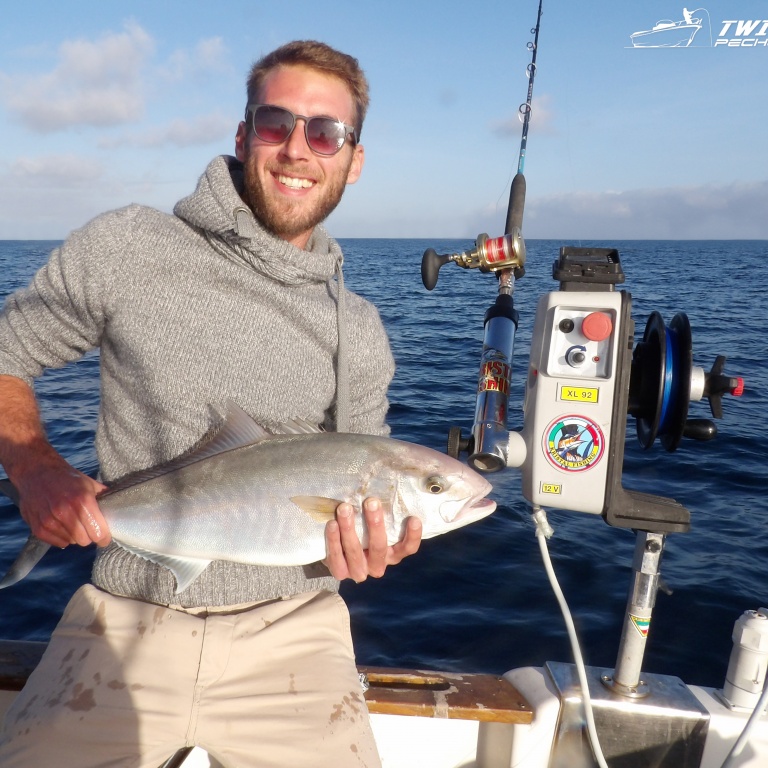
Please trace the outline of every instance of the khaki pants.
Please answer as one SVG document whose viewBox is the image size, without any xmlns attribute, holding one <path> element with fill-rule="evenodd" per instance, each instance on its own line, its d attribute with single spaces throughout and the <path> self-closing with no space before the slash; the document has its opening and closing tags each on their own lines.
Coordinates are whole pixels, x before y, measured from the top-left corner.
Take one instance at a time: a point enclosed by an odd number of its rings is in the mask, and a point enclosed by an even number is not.
<svg viewBox="0 0 768 768">
<path fill-rule="evenodd" d="M 1 768 L 103 768 L 108 767 L 156 768 L 180 747 L 198 745 L 229 768 L 380 767 L 355 665 L 346 606 L 337 594 L 316 591 L 286 599 L 223 609 L 174 609 L 113 596 L 89 585 L 80 589 L 70 602 L 37 669 L 8 712 L 0 750 Z"/>
</svg>

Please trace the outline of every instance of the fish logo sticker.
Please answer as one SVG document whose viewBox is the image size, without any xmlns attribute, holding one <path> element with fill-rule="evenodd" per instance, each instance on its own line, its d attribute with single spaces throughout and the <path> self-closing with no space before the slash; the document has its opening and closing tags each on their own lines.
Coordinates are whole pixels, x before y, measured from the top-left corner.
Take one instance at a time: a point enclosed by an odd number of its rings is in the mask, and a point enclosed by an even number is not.
<svg viewBox="0 0 768 768">
<path fill-rule="evenodd" d="M 544 434 L 544 451 L 550 463 L 557 468 L 570 472 L 585 471 L 596 465 L 604 455 L 605 443 L 603 434 L 599 426 L 591 420 L 577 415 L 568 415 L 551 422 Z"/>
</svg>

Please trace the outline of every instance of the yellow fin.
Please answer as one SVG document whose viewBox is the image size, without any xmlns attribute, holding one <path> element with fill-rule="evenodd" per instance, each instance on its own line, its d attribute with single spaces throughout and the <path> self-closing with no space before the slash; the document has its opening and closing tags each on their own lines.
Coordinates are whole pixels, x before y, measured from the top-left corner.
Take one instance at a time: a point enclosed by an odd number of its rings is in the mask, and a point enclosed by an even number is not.
<svg viewBox="0 0 768 768">
<path fill-rule="evenodd" d="M 335 518 L 336 509 L 342 501 L 325 497 L 313 496 L 295 496 L 290 498 L 291 501 L 318 522 L 325 523 Z"/>
</svg>

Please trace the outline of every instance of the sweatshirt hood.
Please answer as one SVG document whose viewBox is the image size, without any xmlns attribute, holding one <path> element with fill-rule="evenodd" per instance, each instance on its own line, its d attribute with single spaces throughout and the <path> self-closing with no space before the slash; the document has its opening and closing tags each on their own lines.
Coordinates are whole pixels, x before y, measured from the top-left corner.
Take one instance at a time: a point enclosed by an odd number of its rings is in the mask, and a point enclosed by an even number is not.
<svg viewBox="0 0 768 768">
<path fill-rule="evenodd" d="M 302 250 L 267 231 L 240 197 L 244 186 L 244 168 L 241 162 L 230 156 L 218 156 L 211 161 L 193 193 L 176 204 L 173 214 L 202 232 L 214 250 L 228 258 L 285 285 L 304 285 L 312 283 L 326 283 L 337 304 L 338 345 L 335 364 L 337 385 L 335 408 L 336 431 L 348 432 L 350 420 L 350 391 L 348 355 L 348 331 L 346 315 L 342 266 L 343 258 L 340 247 L 319 224 L 315 227 L 306 248 Z M 334 276 L 338 281 L 337 287 L 332 284 Z"/>
<path fill-rule="evenodd" d="M 174 214 L 194 227 L 203 231 L 213 247 L 227 257 L 242 263 L 286 285 L 297 285 L 316 282 L 326 282 L 339 273 L 343 259 L 341 249 L 320 224 L 316 226 L 305 249 L 300 249 L 267 231 L 255 217 L 241 197 L 244 186 L 244 165 L 234 157 L 222 155 L 213 159 L 201 177 L 194 192 L 178 202 L 174 208 Z"/>
</svg>

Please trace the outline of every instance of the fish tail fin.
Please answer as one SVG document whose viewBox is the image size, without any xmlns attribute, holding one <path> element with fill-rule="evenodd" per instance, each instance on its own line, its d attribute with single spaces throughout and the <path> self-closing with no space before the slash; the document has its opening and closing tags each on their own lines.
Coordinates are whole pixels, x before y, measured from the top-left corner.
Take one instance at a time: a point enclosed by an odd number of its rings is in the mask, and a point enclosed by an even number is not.
<svg viewBox="0 0 768 768">
<path fill-rule="evenodd" d="M 7 479 L 2 479 L 0 482 L 0 493 L 6 496 L 13 501 L 16 506 L 19 506 L 20 500 L 19 494 L 15 486 Z"/>
<path fill-rule="evenodd" d="M 0 582 L 0 589 L 13 585 L 25 577 L 43 557 L 50 547 L 50 544 L 44 542 L 33 535 L 31 535 L 24 546 L 16 559 Z"/>
</svg>

